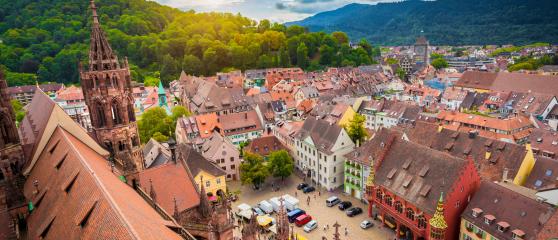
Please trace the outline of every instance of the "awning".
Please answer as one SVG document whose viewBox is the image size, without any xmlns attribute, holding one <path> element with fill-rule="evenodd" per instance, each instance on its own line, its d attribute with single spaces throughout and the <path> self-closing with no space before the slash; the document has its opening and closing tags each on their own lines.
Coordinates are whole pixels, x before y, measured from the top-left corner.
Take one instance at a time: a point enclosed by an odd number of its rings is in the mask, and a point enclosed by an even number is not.
<svg viewBox="0 0 558 240">
<path fill-rule="evenodd" d="M 218 201 L 217 200 L 217 196 L 210 196 L 209 198 L 208 196 L 208 200 L 214 202 Z"/>
</svg>

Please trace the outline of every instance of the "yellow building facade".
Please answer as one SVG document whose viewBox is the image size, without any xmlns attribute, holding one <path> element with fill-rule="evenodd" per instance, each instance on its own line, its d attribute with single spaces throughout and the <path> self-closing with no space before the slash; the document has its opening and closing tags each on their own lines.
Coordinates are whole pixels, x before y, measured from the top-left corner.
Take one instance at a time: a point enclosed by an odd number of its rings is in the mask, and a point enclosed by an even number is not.
<svg viewBox="0 0 558 240">
<path fill-rule="evenodd" d="M 497 238 L 496 238 L 477 226 L 462 218 L 461 219 L 460 231 L 459 238 L 461 240 L 497 240 Z"/>
<path fill-rule="evenodd" d="M 225 175 L 215 176 L 205 171 L 201 170 L 194 178 L 195 182 L 197 183 L 200 188 L 200 184 L 203 184 L 208 195 L 217 196 L 219 196 L 222 191 L 223 195 L 225 193 L 227 189 Z"/>
<path fill-rule="evenodd" d="M 535 164 L 535 160 L 533 152 L 530 144 L 526 144 L 525 148 L 526 146 L 527 153 L 514 179 L 513 178 L 513 183 L 517 185 L 523 185 L 530 174 Z"/>
</svg>

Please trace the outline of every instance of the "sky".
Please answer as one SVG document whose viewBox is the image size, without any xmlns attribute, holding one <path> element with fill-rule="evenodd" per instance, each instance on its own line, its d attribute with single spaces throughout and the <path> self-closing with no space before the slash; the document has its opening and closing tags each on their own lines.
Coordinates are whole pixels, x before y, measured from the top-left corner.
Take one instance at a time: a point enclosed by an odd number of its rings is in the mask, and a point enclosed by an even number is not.
<svg viewBox="0 0 558 240">
<path fill-rule="evenodd" d="M 317 0 L 154 0 L 160 3 L 184 10 L 194 9 L 198 12 L 205 12 L 212 11 L 225 12 L 240 13 L 244 16 L 257 20 L 266 19 L 276 22 L 284 22 L 300 20 L 320 12 L 332 10 L 336 9 L 351 3 L 357 3 L 374 4 L 378 2 L 389 2 L 395 0 Z"/>
</svg>

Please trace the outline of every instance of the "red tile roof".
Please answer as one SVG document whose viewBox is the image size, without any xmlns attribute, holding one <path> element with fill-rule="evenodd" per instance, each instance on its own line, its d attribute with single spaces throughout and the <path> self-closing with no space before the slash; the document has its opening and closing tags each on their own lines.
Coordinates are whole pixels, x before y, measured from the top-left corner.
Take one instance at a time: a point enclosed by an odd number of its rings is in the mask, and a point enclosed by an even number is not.
<svg viewBox="0 0 558 240">
<path fill-rule="evenodd" d="M 113 174 L 105 158 L 61 127 L 57 127 L 40 156 L 35 166 L 31 171 L 24 188 L 26 198 L 34 202 L 35 208 L 27 220 L 30 239 L 39 239 L 41 234 L 46 234 L 46 239 L 181 239 L 181 237 L 171 230 L 168 226 L 177 226 L 174 222 L 165 220 L 130 187 L 121 181 Z M 38 183 L 35 188 L 34 181 Z"/>
<path fill-rule="evenodd" d="M 193 182 L 192 178 L 182 162 L 178 161 L 176 164 L 172 162 L 153 168 L 147 169 L 139 173 L 139 179 L 141 188 L 147 193 L 151 193 L 154 190 L 156 196 L 155 200 L 168 214 L 174 214 L 174 199 L 176 199 L 177 209 L 181 212 L 185 210 L 193 208 L 199 204 L 199 194 Z"/>
</svg>

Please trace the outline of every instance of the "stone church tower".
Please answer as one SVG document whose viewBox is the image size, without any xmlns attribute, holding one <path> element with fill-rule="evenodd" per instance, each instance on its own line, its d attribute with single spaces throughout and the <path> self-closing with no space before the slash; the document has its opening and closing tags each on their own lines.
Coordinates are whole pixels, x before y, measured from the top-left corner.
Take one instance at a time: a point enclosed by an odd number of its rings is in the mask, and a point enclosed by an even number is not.
<svg viewBox="0 0 558 240">
<path fill-rule="evenodd" d="M 90 112 L 91 121 L 93 129 L 92 134 L 99 144 L 109 150 L 114 158 L 116 168 L 123 171 L 126 176 L 143 169 L 144 166 L 134 109 L 134 101 L 129 66 L 126 58 L 121 63 L 113 51 L 100 25 L 94 1 L 90 1 L 93 20 L 91 34 L 88 69 L 84 69 L 80 63 L 80 77 L 85 100 Z"/>
<path fill-rule="evenodd" d="M 16 125 L 16 120 L 14 110 L 12 109 L 10 97 L 7 92 L 7 84 L 1 71 L 0 73 L 0 182 L 1 182 L 7 179 L 11 179 L 15 176 L 19 174 L 23 166 L 24 162 L 23 152 L 20 143 L 18 131 Z"/>
</svg>

